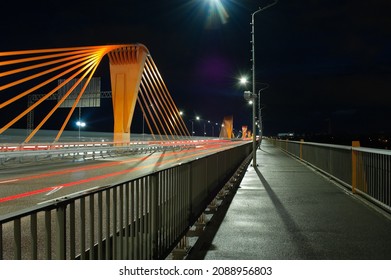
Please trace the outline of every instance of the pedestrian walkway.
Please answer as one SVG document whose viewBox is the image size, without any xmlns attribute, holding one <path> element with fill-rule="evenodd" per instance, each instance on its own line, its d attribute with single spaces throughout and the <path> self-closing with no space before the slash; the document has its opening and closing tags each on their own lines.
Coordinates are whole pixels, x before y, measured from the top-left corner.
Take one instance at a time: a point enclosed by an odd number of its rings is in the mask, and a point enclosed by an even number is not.
<svg viewBox="0 0 391 280">
<path fill-rule="evenodd" d="M 304 259 L 308 260 L 327 259 L 336 260 L 345 259 L 349 260 L 366 259 L 391 259 L 391 220 L 387 215 L 373 208 L 344 189 L 297 160 L 289 156 L 268 142 L 262 142 L 262 149 L 257 151 L 257 161 L 259 166 L 256 170 L 250 165 L 232 201 L 220 221 L 217 219 L 210 222 L 190 253 L 188 259 L 234 260 L 249 259 L 284 260 Z"/>
</svg>

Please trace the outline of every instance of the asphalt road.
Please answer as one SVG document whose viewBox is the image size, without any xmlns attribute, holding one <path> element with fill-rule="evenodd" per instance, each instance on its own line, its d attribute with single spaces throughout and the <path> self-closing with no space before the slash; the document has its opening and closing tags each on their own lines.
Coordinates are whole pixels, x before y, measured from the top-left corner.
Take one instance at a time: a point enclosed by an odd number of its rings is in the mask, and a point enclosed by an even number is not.
<svg viewBox="0 0 391 280">
<path fill-rule="evenodd" d="M 215 141 L 202 142 L 193 148 L 171 151 L 138 154 L 115 157 L 98 158 L 94 160 L 82 160 L 77 161 L 69 160 L 54 160 L 50 161 L 25 164 L 17 164 L 0 168 L 0 216 L 33 206 L 44 202 L 89 189 L 94 187 L 111 185 L 130 180 L 145 175 L 154 171 L 163 169 L 196 159 L 223 150 L 227 149 L 235 145 L 244 144 L 240 141 Z"/>
</svg>

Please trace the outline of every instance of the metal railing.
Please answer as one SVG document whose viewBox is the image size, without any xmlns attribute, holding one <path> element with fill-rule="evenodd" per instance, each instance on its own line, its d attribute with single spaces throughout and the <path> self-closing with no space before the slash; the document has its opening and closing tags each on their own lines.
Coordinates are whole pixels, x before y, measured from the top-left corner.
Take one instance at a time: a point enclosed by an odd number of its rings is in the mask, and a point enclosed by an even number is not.
<svg viewBox="0 0 391 280">
<path fill-rule="evenodd" d="M 9 164 L 18 163 L 33 162 L 56 159 L 81 158 L 95 158 L 109 156 L 115 156 L 127 154 L 142 153 L 149 153 L 159 151 L 161 151 L 194 148 L 199 141 L 185 140 L 187 141 L 137 141 L 121 144 L 110 142 L 91 142 L 69 143 L 47 144 L 14 144 L 12 145 L 0 144 L 0 166 Z"/>
<path fill-rule="evenodd" d="M 236 147 L 167 169 L 151 173 L 146 176 L 111 186 L 95 188 L 55 200 L 30 209 L 0 217 L 0 259 L 161 259 L 165 258 L 194 223 L 230 177 L 251 152 L 251 143 L 245 143 Z"/>
<path fill-rule="evenodd" d="M 352 146 L 348 146 L 325 144 L 293 141 L 279 140 L 272 140 L 276 146 L 316 168 L 351 189 L 353 193 L 357 193 L 391 213 L 391 151 L 379 149 L 359 147 L 359 143 L 353 141 Z"/>
</svg>

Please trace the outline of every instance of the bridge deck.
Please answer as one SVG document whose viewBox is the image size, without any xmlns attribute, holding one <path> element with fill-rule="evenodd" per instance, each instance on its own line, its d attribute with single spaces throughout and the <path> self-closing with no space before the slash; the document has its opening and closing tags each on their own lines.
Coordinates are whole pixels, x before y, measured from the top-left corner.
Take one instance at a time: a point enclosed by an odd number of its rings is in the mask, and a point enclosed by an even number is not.
<svg viewBox="0 0 391 280">
<path fill-rule="evenodd" d="M 330 259 L 334 260 L 343 259 L 353 260 L 360 259 L 391 259 L 391 220 L 388 215 L 367 205 L 363 201 L 298 161 L 290 157 L 265 141 L 257 152 L 259 166 L 257 170 L 250 166 L 226 213 L 219 214 L 221 219 L 216 218 L 211 220 L 205 231 L 189 254 L 188 259 L 254 259 L 283 260 L 306 259 Z"/>
</svg>

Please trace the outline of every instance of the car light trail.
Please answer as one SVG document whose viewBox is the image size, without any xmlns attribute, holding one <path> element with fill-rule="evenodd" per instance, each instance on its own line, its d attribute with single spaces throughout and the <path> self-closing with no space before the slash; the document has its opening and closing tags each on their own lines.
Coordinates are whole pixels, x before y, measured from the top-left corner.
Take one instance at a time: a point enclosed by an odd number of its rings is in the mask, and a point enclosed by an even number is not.
<svg viewBox="0 0 391 280">
<path fill-rule="evenodd" d="M 209 146 L 208 149 L 197 150 L 200 152 L 190 154 L 177 158 L 165 160 L 156 163 L 135 167 L 134 167 L 119 171 L 101 175 L 83 179 L 77 181 L 60 184 L 62 188 L 70 187 L 87 183 L 94 181 L 97 181 L 113 177 L 140 170 L 147 169 L 151 169 L 159 166 L 177 161 L 181 161 L 190 158 L 198 157 L 212 152 Z M 31 191 L 0 198 L 0 203 L 14 200 L 39 194 L 44 193 L 52 193 L 58 191 L 59 186 L 57 185 L 55 186 L 47 187 Z M 222 147 L 219 144 L 218 148 L 214 148 L 212 149 L 217 150 Z M 57 175 L 56 172 L 51 172 L 52 176 Z M 176 154 L 181 154 L 185 152 L 183 151 L 179 152 L 176 152 Z M 43 177 L 48 176 L 47 174 L 43 174 Z M 130 161 L 138 160 L 140 159 L 133 159 Z M 163 155 L 163 157 L 167 156 L 169 155 Z M 99 169 L 101 167 L 94 167 Z M 66 170 L 70 173 L 72 171 Z M 162 156 L 160 154 L 158 157 Z"/>
</svg>

